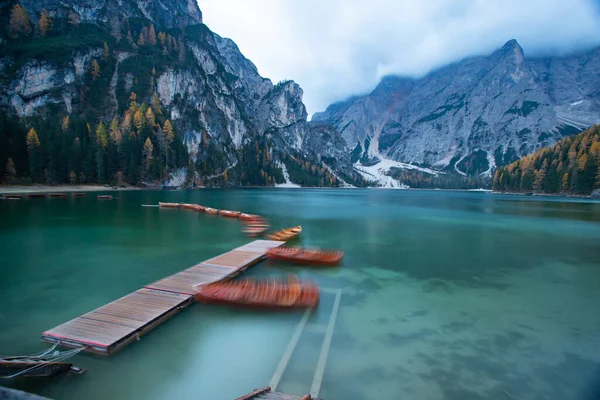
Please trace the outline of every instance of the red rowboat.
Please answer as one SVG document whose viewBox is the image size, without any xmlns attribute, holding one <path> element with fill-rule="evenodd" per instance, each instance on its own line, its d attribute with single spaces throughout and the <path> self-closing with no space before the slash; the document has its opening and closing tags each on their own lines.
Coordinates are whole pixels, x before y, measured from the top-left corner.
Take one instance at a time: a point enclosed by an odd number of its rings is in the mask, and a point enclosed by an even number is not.
<svg viewBox="0 0 600 400">
<path fill-rule="evenodd" d="M 263 218 L 257 215 L 256 215 L 244 213 L 240 213 L 239 218 L 240 220 L 245 221 L 252 221 L 256 219 L 261 219 Z"/>
<path fill-rule="evenodd" d="M 159 202 L 159 207 L 164 208 L 180 208 L 181 203 L 169 203 Z"/>
<path fill-rule="evenodd" d="M 9 194 L 2 195 L 2 198 L 5 199 L 21 199 L 22 197 L 22 195 L 10 194 Z"/>
<path fill-rule="evenodd" d="M 195 210 L 196 205 L 194 204 L 190 204 L 184 203 L 182 205 L 181 203 L 181 207 L 184 209 L 193 210 Z"/>
<path fill-rule="evenodd" d="M 296 276 L 292 276 L 286 281 L 280 281 L 272 279 L 260 281 L 249 279 L 234 281 L 225 281 L 204 285 L 196 286 L 197 291 L 193 298 L 200 302 L 209 302 L 238 305 L 253 307 L 276 308 L 313 308 L 319 304 L 319 289 L 313 282 L 301 283 Z"/>
<path fill-rule="evenodd" d="M 218 214 L 218 210 L 213 208 L 207 207 L 206 206 L 205 211 L 206 213 L 210 215 L 216 215 Z"/>
<path fill-rule="evenodd" d="M 65 193 L 51 193 L 50 192 L 49 197 L 65 197 L 68 195 Z"/>
<path fill-rule="evenodd" d="M 291 248 L 287 247 L 280 247 L 278 248 L 272 248 L 268 250 L 267 254 L 270 259 L 274 259 L 289 262 L 301 264 L 316 264 L 332 266 L 339 264 L 344 255 L 343 251 L 326 251 L 314 249 Z"/>
<path fill-rule="evenodd" d="M 283 241 L 287 241 L 298 237 L 302 231 L 302 227 L 300 226 L 296 226 L 296 227 L 284 229 L 277 232 L 266 237 L 271 240 Z"/>
<path fill-rule="evenodd" d="M 243 229 L 243 232 L 252 237 L 258 236 L 263 233 L 268 229 L 269 225 L 267 220 L 260 216 L 254 215 L 251 219 L 245 218 L 245 219 L 240 217 L 245 225 Z"/>
<path fill-rule="evenodd" d="M 206 207 L 205 207 L 201 205 L 196 205 L 195 204 L 194 209 L 199 212 L 204 212 Z"/>
<path fill-rule="evenodd" d="M 113 196 L 111 195 L 98 195 L 97 198 L 101 200 L 112 200 L 113 198 Z"/>
<path fill-rule="evenodd" d="M 27 195 L 29 196 L 27 197 L 32 198 L 45 198 L 46 196 L 46 194 L 44 193 L 31 193 Z"/>
<path fill-rule="evenodd" d="M 224 216 L 222 217 L 237 218 L 241 213 L 237 211 L 221 210 L 219 210 L 219 215 Z"/>
</svg>

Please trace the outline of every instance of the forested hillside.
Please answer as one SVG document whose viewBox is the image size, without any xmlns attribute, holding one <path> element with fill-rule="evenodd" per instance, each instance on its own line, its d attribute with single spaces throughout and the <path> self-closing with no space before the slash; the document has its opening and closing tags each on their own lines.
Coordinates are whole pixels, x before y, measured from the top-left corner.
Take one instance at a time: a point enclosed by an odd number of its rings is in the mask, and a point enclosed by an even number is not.
<svg viewBox="0 0 600 400">
<path fill-rule="evenodd" d="M 301 88 L 291 80 L 274 84 L 259 75 L 254 65 L 242 55 L 234 43 L 215 34 L 202 23 L 202 15 L 195 2 L 176 0 L 168 3 L 137 0 L 102 0 L 90 6 L 71 0 L 11 1 L 0 3 L 0 183 L 88 183 L 141 185 L 180 184 L 211 186 L 251 185 L 272 185 L 286 181 L 281 166 L 287 165 L 291 179 L 305 186 L 340 186 L 338 174 L 322 161 L 317 149 L 302 147 L 320 133 L 309 131 Z M 354 184 L 364 184 L 359 175 L 346 177 Z M 348 165 L 335 165 L 342 170 Z"/>
<path fill-rule="evenodd" d="M 497 191 L 531 193 L 562 193 L 586 195 L 590 195 L 593 190 L 600 188 L 600 125 L 596 125 L 579 134 L 563 139 L 553 146 L 543 148 L 530 155 L 526 156 L 515 162 L 497 170 L 493 180 L 493 189 Z"/>
</svg>

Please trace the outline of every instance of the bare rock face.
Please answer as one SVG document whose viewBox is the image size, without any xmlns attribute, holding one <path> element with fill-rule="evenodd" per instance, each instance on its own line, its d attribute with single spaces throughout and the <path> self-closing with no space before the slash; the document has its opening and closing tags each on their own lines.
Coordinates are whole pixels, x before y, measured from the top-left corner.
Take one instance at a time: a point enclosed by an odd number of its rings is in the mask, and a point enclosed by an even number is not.
<svg viewBox="0 0 600 400">
<path fill-rule="evenodd" d="M 138 18 L 150 20 L 156 25 L 167 29 L 198 24 L 202 23 L 202 14 L 195 0 L 176 0 L 172 1 L 166 0 L 24 0 L 19 3 L 27 9 L 34 18 L 38 15 L 41 10 L 46 9 L 52 17 L 64 15 L 73 10 L 82 22 L 101 23 L 109 23 L 112 18 Z"/>
<path fill-rule="evenodd" d="M 372 93 L 329 106 L 326 111 L 313 115 L 313 121 L 332 124 L 341 132 L 350 150 L 364 161 L 385 157 L 398 161 L 451 170 L 463 174 L 490 174 L 495 167 L 510 162 L 543 146 L 553 144 L 565 135 L 581 130 L 600 121 L 600 76 L 596 73 L 600 66 L 600 49 L 565 58 L 527 59 L 518 43 L 513 39 L 488 57 L 473 57 L 439 69 L 420 79 L 385 77 Z"/>
<path fill-rule="evenodd" d="M 311 160 L 320 160 L 319 146 L 303 144 L 310 131 L 301 87 L 292 81 L 274 83 L 260 75 L 255 65 L 242 54 L 235 43 L 212 32 L 202 22 L 202 14 L 195 0 L 22 0 L 21 4 L 35 23 L 43 9 L 55 20 L 65 25 L 69 15 L 76 14 L 81 28 L 85 33 L 86 46 L 72 46 L 77 49 L 64 51 L 58 57 L 34 55 L 30 61 L 3 56 L 0 66 L 0 74 L 10 69 L 0 84 L 0 110 L 21 117 L 52 118 L 52 114 L 75 114 L 94 125 L 103 120 L 105 125 L 128 109 L 130 93 L 135 91 L 137 102 L 149 104 L 153 94 L 157 94 L 164 112 L 183 136 L 193 162 L 202 151 L 201 159 L 211 163 L 213 170 L 222 171 L 235 165 L 243 158 L 243 150 L 256 138 L 268 140 L 272 158 L 276 165 L 284 153 L 293 153 Z M 106 92 L 96 86 L 93 94 L 89 91 L 94 84 L 90 72 L 93 59 L 101 64 L 102 81 L 109 88 Z M 151 45 L 137 41 L 143 28 L 148 29 L 154 23 L 157 41 Z M 159 31 L 172 35 L 166 50 L 160 42 Z M 92 94 L 97 104 L 103 105 L 91 110 L 85 106 Z M 110 58 L 103 55 L 103 44 L 106 40 L 111 45 Z M 352 169 L 351 165 L 339 161 L 330 167 Z M 336 152 L 344 152 L 342 142 L 336 142 Z M 128 30 L 132 32 L 133 41 L 126 39 Z M 8 8 L 0 6 L 0 12 L 8 13 Z M 70 35 L 62 39 L 68 42 Z"/>
</svg>

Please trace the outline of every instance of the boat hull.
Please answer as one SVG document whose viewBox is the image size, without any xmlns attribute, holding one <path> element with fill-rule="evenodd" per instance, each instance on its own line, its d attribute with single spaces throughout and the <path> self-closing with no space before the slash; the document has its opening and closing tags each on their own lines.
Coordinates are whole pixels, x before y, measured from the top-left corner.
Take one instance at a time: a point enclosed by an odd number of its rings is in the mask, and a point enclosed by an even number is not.
<svg viewBox="0 0 600 400">
<path fill-rule="evenodd" d="M 308 250 L 300 249 L 278 248 L 274 248 L 268 250 L 267 255 L 269 259 L 286 262 L 305 265 L 337 266 L 341 261 L 344 255 L 344 253 L 340 251 L 330 251 Z"/>
<path fill-rule="evenodd" d="M 245 280 L 230 282 L 221 282 L 197 286 L 197 291 L 194 295 L 195 300 L 199 302 L 221 304 L 254 308 L 271 309 L 313 308 L 318 306 L 320 298 L 319 288 L 314 283 L 300 283 L 296 277 L 287 282 L 280 282 L 272 280 L 263 281 Z"/>
</svg>

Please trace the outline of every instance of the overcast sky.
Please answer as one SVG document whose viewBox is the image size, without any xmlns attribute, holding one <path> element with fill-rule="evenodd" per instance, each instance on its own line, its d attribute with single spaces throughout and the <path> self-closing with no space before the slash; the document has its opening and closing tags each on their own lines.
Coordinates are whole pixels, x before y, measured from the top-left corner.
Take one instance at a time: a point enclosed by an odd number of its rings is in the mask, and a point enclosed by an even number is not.
<svg viewBox="0 0 600 400">
<path fill-rule="evenodd" d="M 382 76 L 389 74 L 421 76 L 438 67 L 471 55 L 488 54 L 512 38 L 518 39 L 527 56 L 546 54 L 561 54 L 588 48 L 600 44 L 600 0 L 198 0 L 206 24 L 215 32 L 236 42 L 243 54 L 256 65 L 261 75 L 275 81 L 291 78 L 301 85 L 309 115 L 326 108 L 330 103 L 372 90 Z"/>
</svg>

